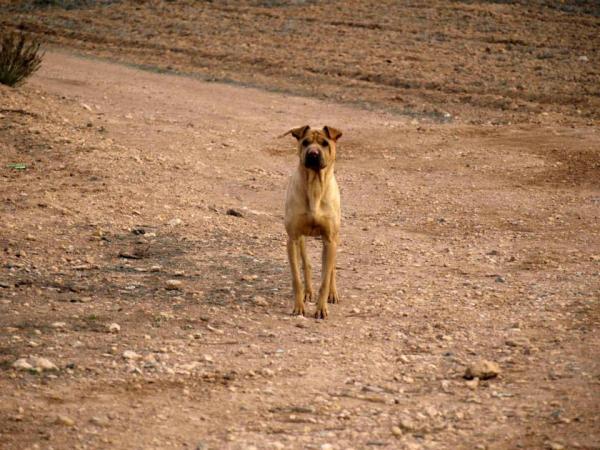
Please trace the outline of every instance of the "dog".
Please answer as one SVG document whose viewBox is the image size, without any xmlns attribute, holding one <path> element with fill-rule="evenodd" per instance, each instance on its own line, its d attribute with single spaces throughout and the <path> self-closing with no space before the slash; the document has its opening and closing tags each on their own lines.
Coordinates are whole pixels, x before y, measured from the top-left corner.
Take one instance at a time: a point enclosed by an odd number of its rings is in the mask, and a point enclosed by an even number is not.
<svg viewBox="0 0 600 450">
<path fill-rule="evenodd" d="M 291 134 L 297 140 L 299 163 L 297 169 L 292 173 L 287 190 L 285 205 L 285 227 L 288 235 L 287 246 L 288 257 L 291 270 L 294 299 L 293 315 L 305 315 L 305 305 L 313 298 L 312 280 L 312 269 L 306 253 L 305 236 L 321 236 L 323 244 L 322 261 L 322 276 L 315 315 L 316 319 L 325 319 L 328 315 L 328 303 L 339 303 L 339 297 L 336 284 L 336 257 L 341 219 L 340 198 L 339 188 L 334 175 L 334 165 L 336 158 L 336 142 L 343 135 L 340 131 L 327 125 L 320 130 L 312 129 L 306 125 L 301 127 L 292 129 L 285 133 L 281 137 Z M 302 261 L 304 276 L 304 287 L 301 281 L 299 267 L 299 257 Z"/>
</svg>

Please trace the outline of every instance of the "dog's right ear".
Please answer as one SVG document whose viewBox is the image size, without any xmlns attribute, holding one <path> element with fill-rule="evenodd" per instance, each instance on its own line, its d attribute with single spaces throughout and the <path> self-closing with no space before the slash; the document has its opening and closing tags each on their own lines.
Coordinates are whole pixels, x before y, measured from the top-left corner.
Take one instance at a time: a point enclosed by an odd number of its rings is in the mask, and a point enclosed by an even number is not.
<svg viewBox="0 0 600 450">
<path fill-rule="evenodd" d="M 280 136 L 279 137 L 281 138 L 289 134 L 290 134 L 298 140 L 300 140 L 307 132 L 310 128 L 309 124 L 304 126 L 292 129 L 288 131 Z"/>
</svg>

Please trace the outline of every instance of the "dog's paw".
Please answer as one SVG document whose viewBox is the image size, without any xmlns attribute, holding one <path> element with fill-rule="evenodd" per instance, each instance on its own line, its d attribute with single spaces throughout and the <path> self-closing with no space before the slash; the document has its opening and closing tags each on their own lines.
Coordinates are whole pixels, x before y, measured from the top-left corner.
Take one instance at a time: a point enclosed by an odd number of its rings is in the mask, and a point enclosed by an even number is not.
<svg viewBox="0 0 600 450">
<path fill-rule="evenodd" d="M 326 319 L 328 316 L 328 309 L 326 304 L 321 307 L 319 305 L 315 313 L 315 318 L 318 319 Z"/>
<path fill-rule="evenodd" d="M 304 316 L 305 314 L 305 312 L 304 303 L 300 304 L 295 304 L 292 314 L 293 315 L 297 316 L 301 315 Z"/>
<path fill-rule="evenodd" d="M 305 304 L 312 301 L 313 295 L 312 291 L 307 291 L 304 296 L 304 302 Z"/>
<path fill-rule="evenodd" d="M 337 291 L 331 291 L 328 296 L 328 303 L 335 304 L 339 303 L 340 301 L 339 296 L 337 293 Z"/>
</svg>

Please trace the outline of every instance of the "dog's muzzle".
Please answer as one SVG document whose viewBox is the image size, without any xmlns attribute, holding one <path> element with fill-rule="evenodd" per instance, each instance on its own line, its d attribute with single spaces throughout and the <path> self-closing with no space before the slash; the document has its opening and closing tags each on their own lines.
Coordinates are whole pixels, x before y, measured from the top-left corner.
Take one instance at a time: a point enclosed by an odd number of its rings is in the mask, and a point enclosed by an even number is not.
<svg viewBox="0 0 600 450">
<path fill-rule="evenodd" d="M 323 169 L 325 165 L 322 153 L 316 149 L 311 149 L 306 152 L 304 163 L 305 167 L 314 170 L 319 170 Z"/>
</svg>

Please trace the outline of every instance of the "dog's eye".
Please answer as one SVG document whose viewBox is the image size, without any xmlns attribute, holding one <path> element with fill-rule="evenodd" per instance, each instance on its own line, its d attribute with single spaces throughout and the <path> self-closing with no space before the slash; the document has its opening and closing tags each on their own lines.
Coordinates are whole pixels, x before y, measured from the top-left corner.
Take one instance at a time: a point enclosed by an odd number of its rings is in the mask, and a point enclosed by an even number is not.
<svg viewBox="0 0 600 450">
<path fill-rule="evenodd" d="M 324 147 L 329 147 L 329 143 L 328 141 L 324 141 L 320 144 Z"/>
<path fill-rule="evenodd" d="M 305 147 L 309 146 L 310 145 L 310 141 L 308 139 L 304 139 L 302 142 L 302 146 Z"/>
</svg>

